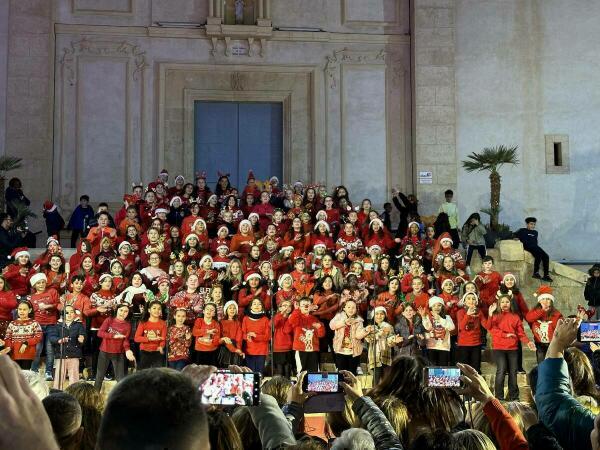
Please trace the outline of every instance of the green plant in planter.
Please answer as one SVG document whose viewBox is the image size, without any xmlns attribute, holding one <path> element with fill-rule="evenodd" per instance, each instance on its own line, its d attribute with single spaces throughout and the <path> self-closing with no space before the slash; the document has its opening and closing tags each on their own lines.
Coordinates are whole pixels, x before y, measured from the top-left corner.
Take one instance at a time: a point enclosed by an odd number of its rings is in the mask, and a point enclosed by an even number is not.
<svg viewBox="0 0 600 450">
<path fill-rule="evenodd" d="M 518 165 L 519 161 L 517 157 L 517 146 L 511 147 L 501 145 L 494 147 L 486 147 L 480 153 L 472 152 L 462 163 L 463 168 L 468 172 L 485 171 L 489 171 L 490 187 L 490 207 L 481 211 L 490 215 L 490 229 L 494 231 L 498 230 L 499 224 L 501 181 L 501 177 L 498 170 L 505 164 Z"/>
</svg>

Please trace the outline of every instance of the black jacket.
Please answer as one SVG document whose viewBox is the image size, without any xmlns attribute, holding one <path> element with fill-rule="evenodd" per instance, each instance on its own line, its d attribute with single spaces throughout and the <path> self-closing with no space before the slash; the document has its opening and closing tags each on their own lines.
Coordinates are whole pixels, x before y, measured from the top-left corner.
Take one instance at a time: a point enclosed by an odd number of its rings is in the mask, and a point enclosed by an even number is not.
<svg viewBox="0 0 600 450">
<path fill-rule="evenodd" d="M 8 262 L 8 257 L 14 249 L 21 245 L 22 238 L 15 229 L 6 230 L 4 227 L 0 226 L 0 269 L 4 267 Z"/>
<path fill-rule="evenodd" d="M 84 336 L 84 343 L 85 341 L 85 330 L 81 322 L 75 319 L 68 327 L 64 322 L 60 321 L 55 325 L 49 329 L 48 335 L 50 342 L 54 345 L 55 356 L 58 360 L 63 354 L 65 358 L 81 358 L 83 343 L 79 343 L 78 336 Z M 69 337 L 68 342 L 62 344 L 62 353 L 61 351 L 61 345 L 57 341 L 64 337 Z"/>
</svg>

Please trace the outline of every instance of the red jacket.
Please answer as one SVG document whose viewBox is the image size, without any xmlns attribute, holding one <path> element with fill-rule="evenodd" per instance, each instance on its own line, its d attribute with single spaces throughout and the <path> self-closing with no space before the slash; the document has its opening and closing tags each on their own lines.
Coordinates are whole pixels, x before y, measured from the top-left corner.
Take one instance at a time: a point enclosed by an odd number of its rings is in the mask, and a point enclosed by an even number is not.
<svg viewBox="0 0 600 450">
<path fill-rule="evenodd" d="M 13 293 L 20 296 L 27 295 L 30 291 L 29 281 L 32 275 L 36 273 L 34 269 L 28 269 L 27 275 L 21 275 L 20 272 L 21 267 L 17 264 L 12 264 L 8 266 L 7 272 L 3 275 L 5 279 L 9 285 Z"/>
<path fill-rule="evenodd" d="M 422 292 L 416 296 L 413 291 L 406 295 L 405 301 L 413 304 L 417 308 L 424 307 L 429 312 L 429 296 L 426 292 Z"/>
<path fill-rule="evenodd" d="M 479 289 L 479 298 L 483 304 L 480 305 L 486 313 L 490 305 L 495 302 L 496 295 L 502 281 L 502 277 L 497 271 L 492 271 L 489 275 L 482 272 L 479 273 L 476 278 L 476 284 Z M 487 282 L 483 281 L 487 279 Z"/>
<path fill-rule="evenodd" d="M 0 320 L 8 320 L 8 321 L 12 320 L 12 312 L 17 306 L 17 301 L 16 296 L 13 292 L 9 291 L 0 291 Z"/>
<path fill-rule="evenodd" d="M 478 316 L 471 316 L 467 314 L 467 308 L 459 308 L 457 312 L 457 324 L 458 332 L 457 345 L 462 346 L 476 346 L 481 345 L 481 325 L 482 321 L 485 317 L 482 311 L 480 310 Z"/>
<path fill-rule="evenodd" d="M 524 343 L 528 344 L 530 342 L 524 331 L 521 319 L 517 314 L 510 312 L 500 312 L 484 319 L 483 326 L 490 331 L 492 338 L 492 349 L 497 350 L 517 350 L 519 340 Z"/>
<path fill-rule="evenodd" d="M 293 349 L 298 351 L 307 352 L 319 352 L 319 339 L 325 336 L 325 327 L 315 316 L 302 314 L 300 310 L 297 309 L 292 312 L 288 318 L 288 322 L 293 331 Z M 317 329 L 314 324 L 321 324 Z"/>
<path fill-rule="evenodd" d="M 274 334 L 273 351 L 276 352 L 284 352 L 291 351 L 293 342 L 292 335 L 292 330 L 288 323 L 288 318 L 284 316 L 280 313 L 277 313 L 274 318 L 274 326 L 275 330 Z"/>
<path fill-rule="evenodd" d="M 196 337 L 195 348 L 198 351 L 213 351 L 218 348 L 221 337 L 221 328 L 219 323 L 214 318 L 208 325 L 203 318 L 196 319 L 191 333 Z M 211 338 L 210 342 L 206 342 L 200 338 Z M 214 330 L 212 334 L 208 332 Z"/>
<path fill-rule="evenodd" d="M 134 338 L 135 342 L 140 343 L 140 350 L 151 352 L 156 352 L 160 347 L 164 348 L 166 343 L 167 327 L 166 322 L 162 320 L 159 320 L 155 322 L 147 321 L 139 323 Z M 162 338 L 159 340 L 149 340 L 148 335 L 149 331 L 154 331 L 157 336 Z"/>
<path fill-rule="evenodd" d="M 242 332 L 243 338 L 246 343 L 246 354 L 252 356 L 267 355 L 268 353 L 269 342 L 271 338 L 271 328 L 270 321 L 265 315 L 258 319 L 252 319 L 247 316 L 243 318 L 242 325 Z M 250 338 L 246 335 L 251 332 L 257 333 L 255 337 Z"/>
<path fill-rule="evenodd" d="M 497 399 L 493 398 L 484 405 L 483 411 L 489 422 L 492 431 L 498 443 L 500 450 L 529 450 L 528 443 L 516 422 Z"/>
<path fill-rule="evenodd" d="M 23 321 L 19 320 L 12 321 L 8 326 L 5 337 L 5 348 L 11 348 L 11 356 L 13 360 L 32 360 L 35 358 L 36 346 L 42 339 L 42 330 L 40 325 L 35 320 L 27 319 Z M 26 350 L 21 354 L 19 350 L 23 343 L 27 344 Z"/>
<path fill-rule="evenodd" d="M 100 350 L 106 353 L 117 354 L 121 354 L 130 349 L 129 339 L 131 331 L 131 324 L 127 321 L 120 320 L 114 317 L 110 317 L 102 323 L 102 325 L 98 331 L 98 337 L 102 339 L 100 346 Z M 117 334 L 125 335 L 125 338 L 113 338 Z"/>
<path fill-rule="evenodd" d="M 267 292 L 268 289 L 266 285 L 258 288 L 262 291 L 258 294 L 255 293 L 256 291 L 252 289 L 248 289 L 244 288 L 239 291 L 238 300 L 238 304 L 240 312 L 240 315 L 243 315 L 245 309 L 251 302 L 256 297 L 260 298 L 263 304 L 265 311 L 270 311 L 271 307 L 271 296 Z"/>
<path fill-rule="evenodd" d="M 53 289 L 48 289 L 43 292 L 38 294 L 31 294 L 30 301 L 33 307 L 34 315 L 34 319 L 41 325 L 52 325 L 57 323 L 57 309 L 59 302 L 59 297 L 57 291 Z M 39 306 L 42 303 L 53 306 L 49 309 L 41 310 Z"/>
<path fill-rule="evenodd" d="M 533 333 L 535 342 L 549 344 L 553 336 L 558 320 L 564 316 L 557 310 L 555 308 L 549 316 L 542 308 L 535 308 L 526 313 L 526 319 L 530 326 Z"/>
<path fill-rule="evenodd" d="M 458 297 L 452 294 L 448 294 L 445 292 L 441 292 L 439 296 L 441 298 L 444 300 L 446 312 L 450 315 L 454 324 L 458 323 L 457 322 L 458 302 L 459 301 Z M 458 331 L 458 327 L 450 333 L 453 335 L 456 335 Z"/>
</svg>

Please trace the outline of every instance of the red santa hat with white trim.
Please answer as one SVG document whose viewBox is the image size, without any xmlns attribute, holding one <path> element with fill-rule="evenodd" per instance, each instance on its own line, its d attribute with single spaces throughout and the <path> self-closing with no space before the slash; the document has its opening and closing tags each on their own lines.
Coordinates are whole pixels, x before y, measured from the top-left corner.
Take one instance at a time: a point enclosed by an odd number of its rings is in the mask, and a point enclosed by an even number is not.
<svg viewBox="0 0 600 450">
<path fill-rule="evenodd" d="M 16 260 L 17 259 L 21 256 L 28 256 L 30 259 L 31 257 L 27 247 L 16 247 L 12 252 L 9 258 L 10 259 Z"/>
<path fill-rule="evenodd" d="M 553 290 L 551 286 L 547 285 L 540 285 L 536 292 L 534 294 L 538 302 L 543 299 L 548 299 L 554 302 L 555 298 L 553 294 Z"/>
<path fill-rule="evenodd" d="M 261 279 L 261 276 L 255 271 L 248 271 L 244 276 L 244 282 L 247 283 L 250 279 L 254 278 Z"/>
</svg>

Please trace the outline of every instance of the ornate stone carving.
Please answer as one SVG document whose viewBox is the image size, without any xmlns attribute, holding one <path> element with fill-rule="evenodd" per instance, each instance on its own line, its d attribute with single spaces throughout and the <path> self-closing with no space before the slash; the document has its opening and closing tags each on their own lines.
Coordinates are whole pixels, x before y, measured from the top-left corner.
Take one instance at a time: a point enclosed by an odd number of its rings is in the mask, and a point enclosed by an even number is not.
<svg viewBox="0 0 600 450">
<path fill-rule="evenodd" d="M 65 80 L 72 86 L 76 84 L 77 80 L 77 75 L 75 67 L 76 56 L 83 55 L 110 56 L 122 56 L 132 58 L 134 66 L 132 73 L 133 80 L 137 81 L 144 68 L 148 66 L 145 59 L 146 52 L 141 50 L 139 46 L 123 41 L 109 41 L 91 40 L 84 38 L 78 41 L 72 41 L 70 47 L 63 48 L 63 54 L 60 61 L 64 71 Z"/>
<path fill-rule="evenodd" d="M 247 81 L 246 77 L 247 76 L 242 73 L 238 72 L 235 72 L 231 73 L 230 78 L 231 89 L 235 91 L 241 91 L 245 90 L 245 86 Z"/>
<path fill-rule="evenodd" d="M 383 49 L 376 51 L 349 50 L 348 48 L 342 48 L 344 49 L 334 51 L 332 56 L 326 56 L 327 60 L 325 68 L 325 74 L 329 81 L 329 85 L 331 89 L 336 89 L 338 84 L 339 72 L 340 65 L 344 63 L 361 64 L 386 64 L 386 51 Z"/>
</svg>

